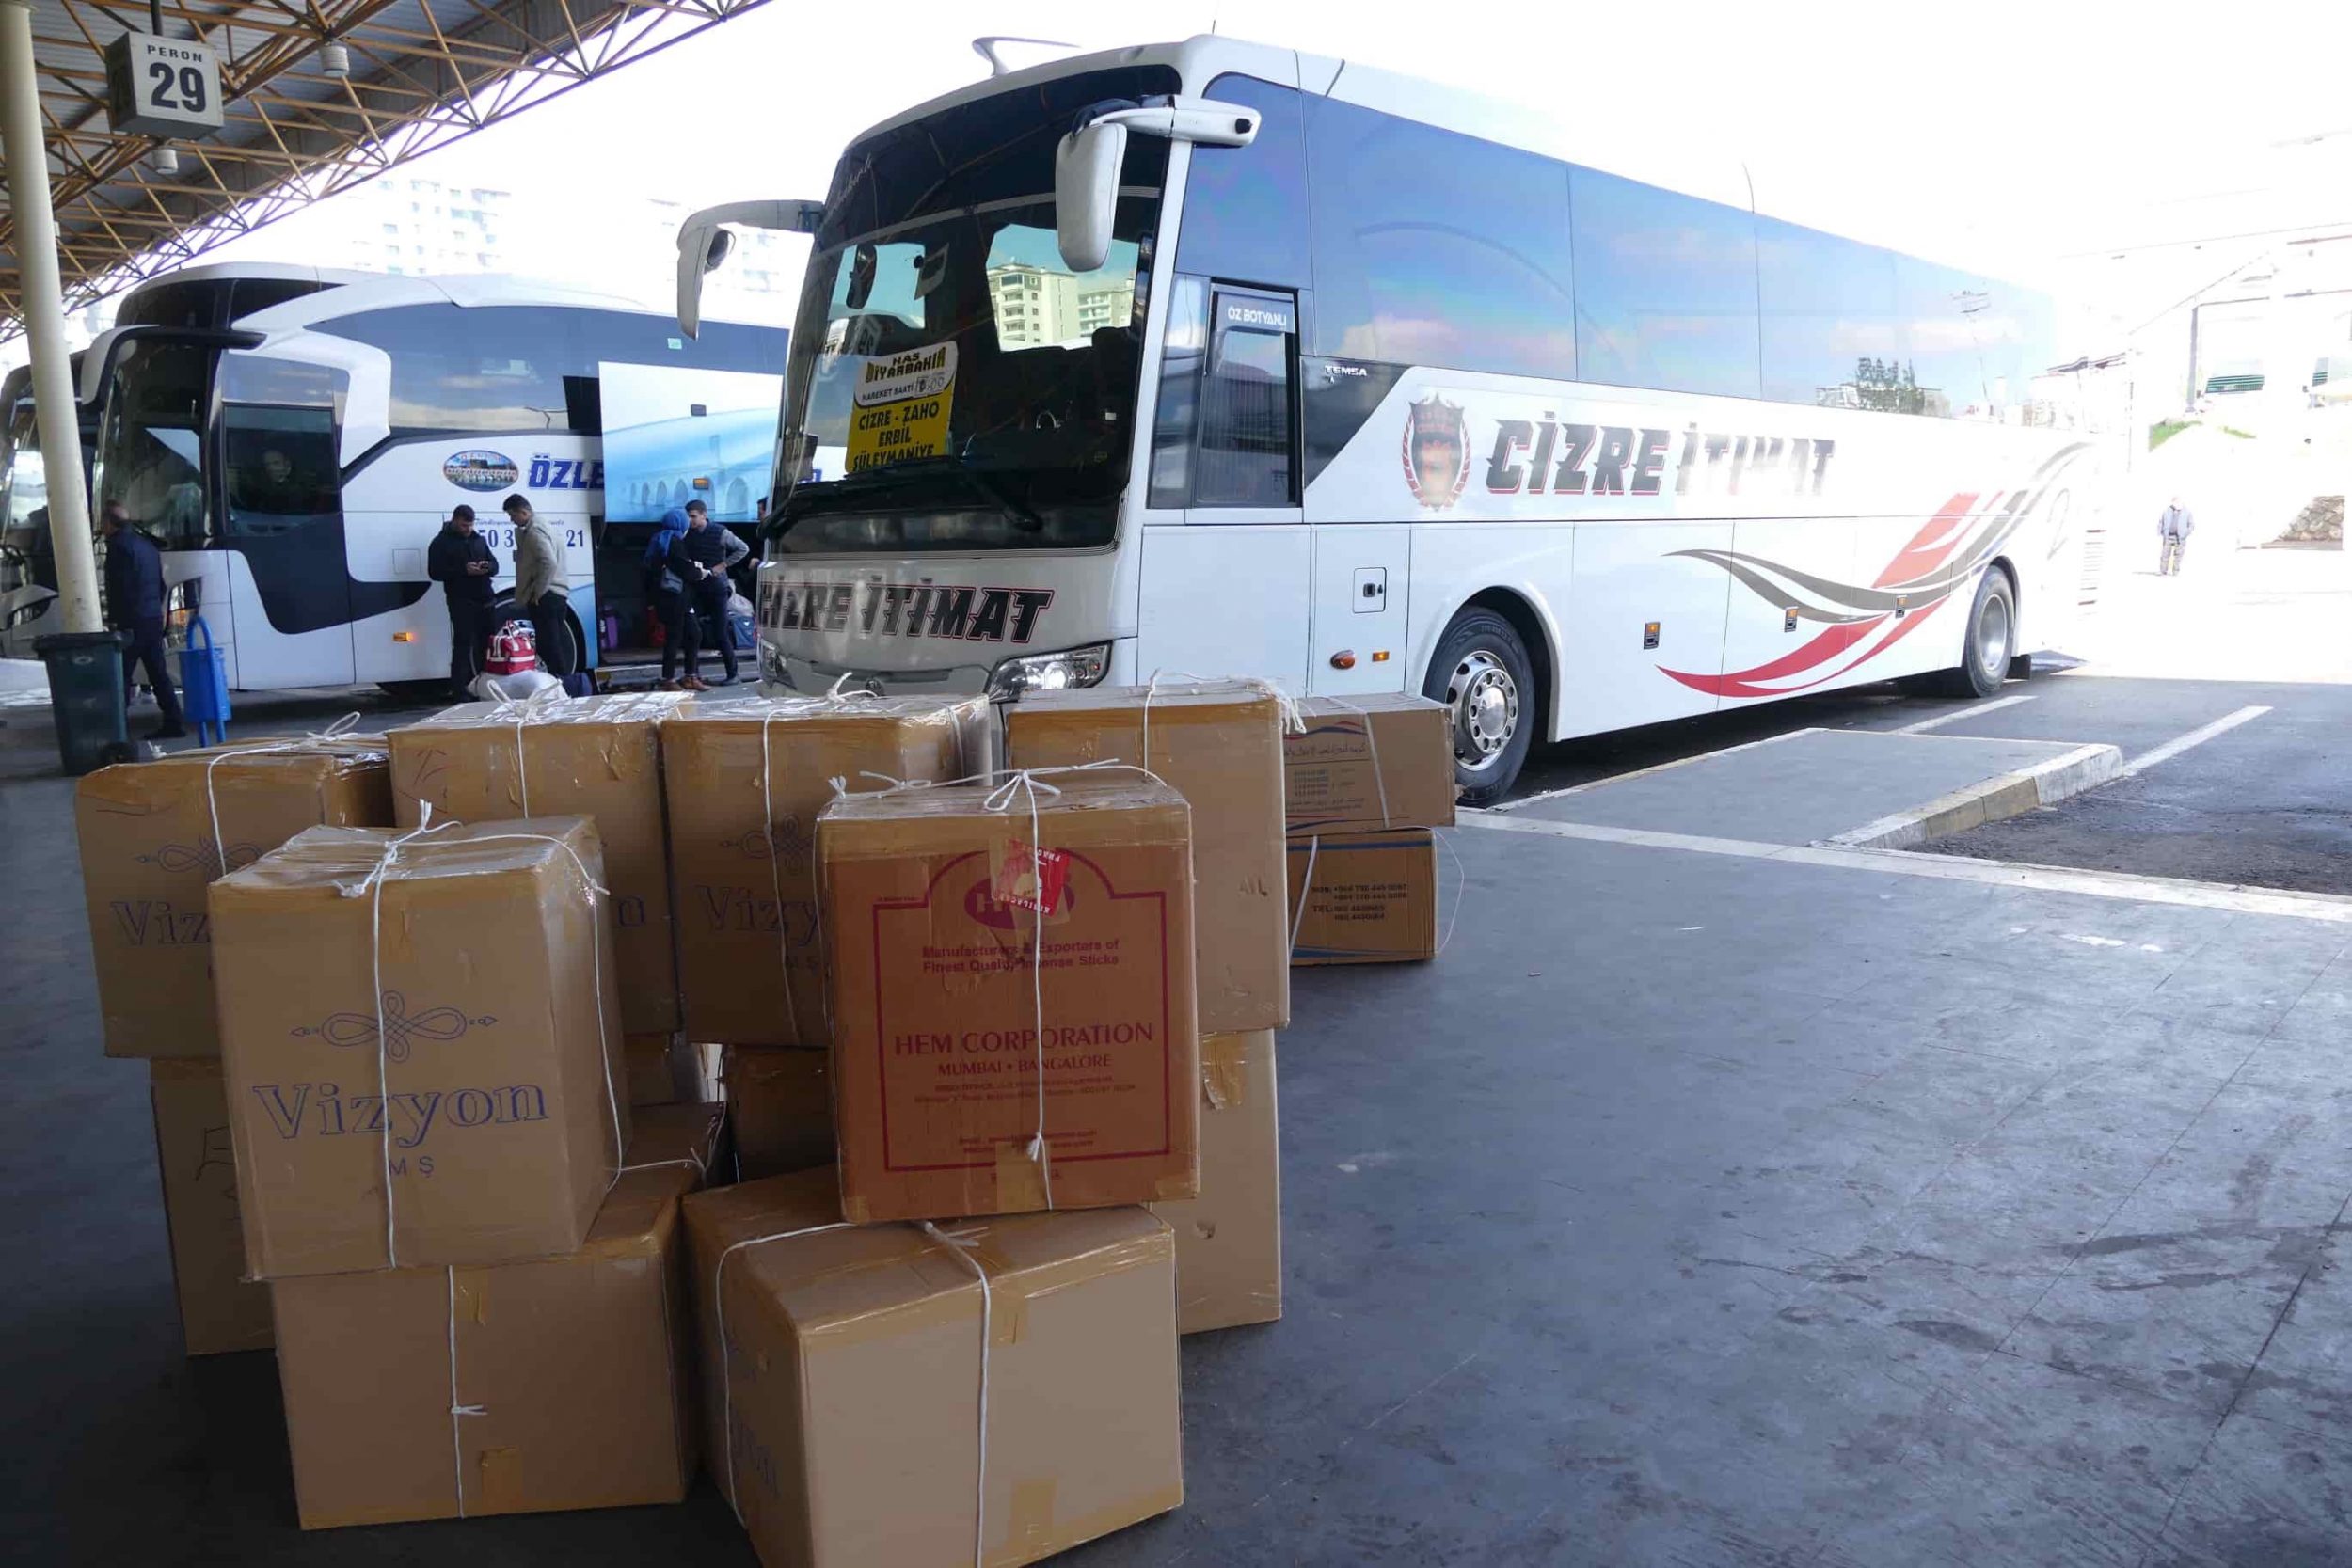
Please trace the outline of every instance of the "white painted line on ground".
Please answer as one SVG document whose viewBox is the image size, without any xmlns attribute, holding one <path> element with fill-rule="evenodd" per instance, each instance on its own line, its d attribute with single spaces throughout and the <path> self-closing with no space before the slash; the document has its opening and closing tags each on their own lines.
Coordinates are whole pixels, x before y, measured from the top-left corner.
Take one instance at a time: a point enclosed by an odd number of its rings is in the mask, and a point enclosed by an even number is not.
<svg viewBox="0 0 2352 1568">
<path fill-rule="evenodd" d="M 2033 700 L 2033 693 L 2024 693 L 1975 704 L 1893 729 L 1887 733 L 1908 735 L 1927 733 L 1947 724 L 1979 717 L 2015 705 Z"/>
<path fill-rule="evenodd" d="M 1523 797 L 1486 809 L 1490 812 L 1508 813 L 1537 803 L 1645 777 L 1696 763 L 1807 735 L 1825 732 L 1816 726 L 1788 731 L 1752 741 L 1701 752 L 1649 767 Z"/>
<path fill-rule="evenodd" d="M 1487 811 L 1463 810 L 1456 816 L 1461 825 L 1562 838 L 1762 860 L 1831 868 L 2073 894 L 2136 902 L 2205 908 L 2352 925 L 2352 896 L 2208 883 L 2129 874 L 1961 858 L 1902 850 L 1788 846 L 1552 820 L 1515 818 Z"/>
<path fill-rule="evenodd" d="M 1922 806 L 1898 812 L 1824 841 L 1830 846 L 1844 847 L 1903 848 L 2046 806 L 2110 780 L 2118 774 L 2122 760 L 2118 747 L 2095 742 L 2043 760 L 2028 768 L 2004 772 L 1948 793 Z M 1971 737 L 1928 736 L 1931 740 L 1963 740 Z"/>
<path fill-rule="evenodd" d="M 2130 777 L 2170 759 L 2226 732 L 2273 710 L 2269 705 L 2256 705 L 2240 708 L 2213 721 L 2166 742 L 2126 762 L 2117 777 Z"/>
</svg>

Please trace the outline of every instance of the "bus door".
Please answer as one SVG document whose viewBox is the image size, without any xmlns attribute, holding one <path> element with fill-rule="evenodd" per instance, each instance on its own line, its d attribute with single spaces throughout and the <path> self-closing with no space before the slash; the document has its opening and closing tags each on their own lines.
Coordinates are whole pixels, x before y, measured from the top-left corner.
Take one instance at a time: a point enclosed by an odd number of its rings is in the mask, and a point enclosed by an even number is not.
<svg viewBox="0 0 2352 1568">
<path fill-rule="evenodd" d="M 1284 292 L 1224 285 L 1180 275 L 1174 279 L 1156 408 L 1140 597 L 1137 673 L 1145 677 L 1158 670 L 1267 676 L 1299 690 L 1307 675 L 1309 624 L 1297 611 L 1312 568 L 1300 499 L 1296 295 Z M 1180 507 L 1185 527 L 1154 527 Z"/>
<path fill-rule="evenodd" d="M 249 688 L 350 684 L 356 679 L 351 584 L 342 505 L 339 435 L 348 380 L 333 367 L 231 352 L 221 357 L 218 436 L 223 554 L 230 559 L 233 629 L 221 626 L 207 607 L 207 620 L 215 637 L 234 639 L 238 685 Z"/>
</svg>

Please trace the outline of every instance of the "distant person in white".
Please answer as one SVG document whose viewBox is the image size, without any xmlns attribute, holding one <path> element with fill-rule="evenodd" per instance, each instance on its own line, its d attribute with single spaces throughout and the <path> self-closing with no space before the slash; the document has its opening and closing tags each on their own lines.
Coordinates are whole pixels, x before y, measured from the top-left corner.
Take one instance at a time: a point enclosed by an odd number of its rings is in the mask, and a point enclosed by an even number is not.
<svg viewBox="0 0 2352 1568">
<path fill-rule="evenodd" d="M 2193 513 L 2183 505 L 2176 495 L 2159 517 L 2158 528 L 2161 542 L 2160 575 L 2178 575 L 2185 545 L 2195 527 Z"/>
</svg>

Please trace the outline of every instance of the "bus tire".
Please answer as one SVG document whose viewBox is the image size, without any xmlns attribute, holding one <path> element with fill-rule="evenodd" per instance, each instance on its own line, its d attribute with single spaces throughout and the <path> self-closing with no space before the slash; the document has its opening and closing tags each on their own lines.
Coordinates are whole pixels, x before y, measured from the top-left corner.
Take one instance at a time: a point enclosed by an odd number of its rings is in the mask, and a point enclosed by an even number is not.
<svg viewBox="0 0 2352 1568">
<path fill-rule="evenodd" d="M 1516 781 L 1529 749 L 1539 705 L 1529 657 L 1518 631 L 1504 616 L 1481 606 L 1459 611 L 1441 637 L 1424 681 L 1423 695 L 1449 706 L 1460 803 L 1482 808 L 1500 800 Z"/>
<path fill-rule="evenodd" d="M 1972 604 L 1962 652 L 1962 663 L 1957 668 L 1938 673 L 1932 679 L 1941 694 L 1960 698 L 1986 698 L 1995 694 L 2006 680 L 2016 653 L 2016 594 L 2007 572 L 1996 566 L 1986 569 Z"/>
</svg>

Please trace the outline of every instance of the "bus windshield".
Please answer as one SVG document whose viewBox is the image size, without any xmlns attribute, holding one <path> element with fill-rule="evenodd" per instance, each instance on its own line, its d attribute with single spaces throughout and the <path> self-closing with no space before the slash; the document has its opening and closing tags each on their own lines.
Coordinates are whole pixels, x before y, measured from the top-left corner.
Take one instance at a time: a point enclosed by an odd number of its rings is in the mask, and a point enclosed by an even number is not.
<svg viewBox="0 0 2352 1568">
<path fill-rule="evenodd" d="M 1146 136 L 1130 140 L 1112 244 L 1102 267 L 1079 274 L 1063 265 L 1056 243 L 1052 153 L 1073 111 L 1089 103 L 1174 89 L 1171 73 L 1132 71 L 1088 73 L 1036 91 L 980 100 L 878 135 L 852 149 L 836 172 L 793 336 L 779 450 L 777 529 L 788 553 L 1099 546 L 1111 541 L 1130 456 L 1142 335 L 1168 144 Z"/>
<path fill-rule="evenodd" d="M 204 476 L 204 432 L 211 401 L 215 350 L 208 346 L 167 340 L 143 340 L 128 344 L 116 362 L 99 436 L 94 490 L 99 505 L 122 504 L 134 524 L 168 547 L 199 548 L 206 540 L 207 508 Z"/>
</svg>

